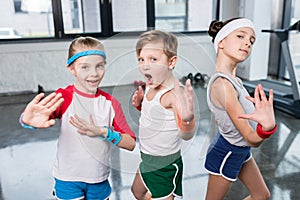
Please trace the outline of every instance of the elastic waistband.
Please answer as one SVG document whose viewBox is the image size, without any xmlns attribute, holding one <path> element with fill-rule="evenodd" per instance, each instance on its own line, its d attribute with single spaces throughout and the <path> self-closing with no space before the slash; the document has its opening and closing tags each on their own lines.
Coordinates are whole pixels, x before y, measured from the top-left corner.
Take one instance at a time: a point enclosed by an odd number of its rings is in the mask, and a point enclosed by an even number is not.
<svg viewBox="0 0 300 200">
<path fill-rule="evenodd" d="M 181 151 L 176 152 L 176 153 L 164 156 L 157 156 L 146 154 L 142 152 L 141 153 L 142 162 L 147 165 L 156 168 L 161 168 L 171 164 L 175 162 L 176 160 L 181 159 Z"/>
<path fill-rule="evenodd" d="M 219 139 L 218 139 L 221 143 L 225 144 L 223 145 L 228 147 L 229 145 L 231 149 L 236 150 L 245 150 L 245 151 L 250 149 L 252 147 L 248 146 L 237 146 L 230 143 L 220 134 L 219 135 Z"/>
</svg>

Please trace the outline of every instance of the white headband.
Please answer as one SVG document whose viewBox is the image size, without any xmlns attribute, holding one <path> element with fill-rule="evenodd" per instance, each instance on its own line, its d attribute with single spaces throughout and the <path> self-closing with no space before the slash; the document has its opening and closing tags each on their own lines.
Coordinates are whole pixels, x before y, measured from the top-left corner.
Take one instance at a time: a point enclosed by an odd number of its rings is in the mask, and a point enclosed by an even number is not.
<svg viewBox="0 0 300 200">
<path fill-rule="evenodd" d="M 214 41 L 214 46 L 216 53 L 218 49 L 218 43 L 222 40 L 232 32 L 237 29 L 240 28 L 245 27 L 249 27 L 253 29 L 254 31 L 254 26 L 252 22 L 252 21 L 249 20 L 244 18 L 240 18 L 242 19 L 237 19 L 232 21 L 228 23 L 223 27 L 220 30 L 217 34 Z"/>
</svg>

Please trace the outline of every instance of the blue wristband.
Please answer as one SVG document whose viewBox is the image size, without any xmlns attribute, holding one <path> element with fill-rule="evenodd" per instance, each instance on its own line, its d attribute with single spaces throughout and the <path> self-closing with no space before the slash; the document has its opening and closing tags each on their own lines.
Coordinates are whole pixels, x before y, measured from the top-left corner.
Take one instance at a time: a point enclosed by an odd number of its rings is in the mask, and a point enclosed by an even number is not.
<svg viewBox="0 0 300 200">
<path fill-rule="evenodd" d="M 32 126 L 25 124 L 22 119 L 23 117 L 23 113 L 22 113 L 19 119 L 19 122 L 23 128 L 30 129 L 31 130 L 35 130 L 36 128 Z"/>
<path fill-rule="evenodd" d="M 116 145 L 121 141 L 122 137 L 120 133 L 115 131 L 112 131 L 109 127 L 105 126 L 104 126 L 107 130 L 107 135 L 106 140 L 110 142 L 115 145 Z"/>
</svg>

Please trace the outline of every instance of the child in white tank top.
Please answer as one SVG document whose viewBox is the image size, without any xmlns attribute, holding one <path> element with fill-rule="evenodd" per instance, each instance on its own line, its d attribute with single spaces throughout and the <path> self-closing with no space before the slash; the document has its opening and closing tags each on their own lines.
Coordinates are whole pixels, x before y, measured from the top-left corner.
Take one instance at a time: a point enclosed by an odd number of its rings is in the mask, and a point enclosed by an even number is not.
<svg viewBox="0 0 300 200">
<path fill-rule="evenodd" d="M 133 106 L 141 110 L 141 114 L 139 128 L 139 138 L 141 155 L 142 161 L 136 174 L 132 187 L 132 192 L 137 199 L 174 199 L 175 196 L 182 197 L 182 172 L 183 166 L 180 152 L 181 146 L 181 139 L 189 140 L 193 137 L 195 130 L 193 91 L 190 81 L 188 80 L 185 87 L 181 87 L 178 80 L 173 75 L 173 70 L 177 61 L 177 38 L 172 34 L 156 30 L 152 30 L 144 33 L 140 36 L 136 45 L 136 50 L 138 61 L 138 66 L 146 81 L 146 89 L 145 94 L 140 86 L 133 96 L 132 101 Z"/>
</svg>

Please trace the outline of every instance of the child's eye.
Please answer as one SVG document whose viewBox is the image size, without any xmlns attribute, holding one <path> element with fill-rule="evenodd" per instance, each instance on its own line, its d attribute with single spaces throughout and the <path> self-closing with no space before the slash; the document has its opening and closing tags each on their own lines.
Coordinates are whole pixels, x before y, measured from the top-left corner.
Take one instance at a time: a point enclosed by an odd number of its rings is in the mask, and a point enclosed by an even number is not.
<svg viewBox="0 0 300 200">
<path fill-rule="evenodd" d="M 251 38 L 250 41 L 251 44 L 253 45 L 255 42 L 255 38 Z"/>
<path fill-rule="evenodd" d="M 81 69 L 87 69 L 89 67 L 85 65 L 83 65 L 82 64 Z"/>
<path fill-rule="evenodd" d="M 152 63 L 153 62 L 157 61 L 157 59 L 155 58 L 151 58 Z"/>
<path fill-rule="evenodd" d="M 142 63 L 144 60 L 143 58 L 138 58 L 138 62 Z"/>
<path fill-rule="evenodd" d="M 243 39 L 241 38 L 245 38 L 241 35 L 237 35 L 237 37 Z"/>
<path fill-rule="evenodd" d="M 104 69 L 105 65 L 103 64 L 98 64 L 100 65 L 95 66 L 100 69 Z"/>
</svg>

